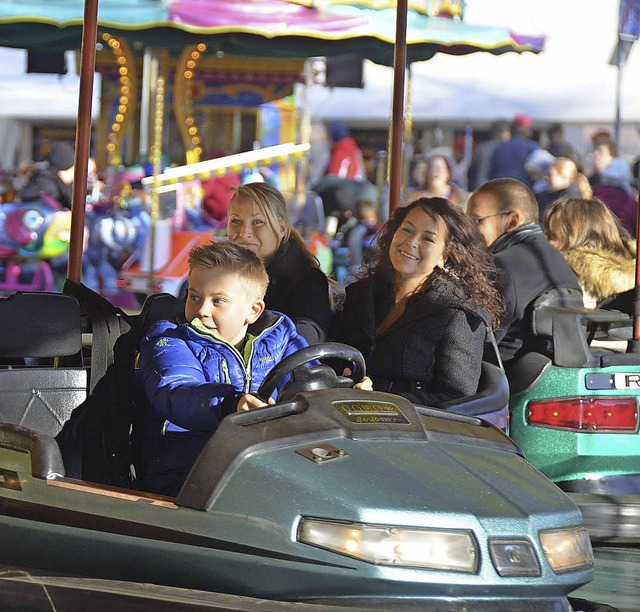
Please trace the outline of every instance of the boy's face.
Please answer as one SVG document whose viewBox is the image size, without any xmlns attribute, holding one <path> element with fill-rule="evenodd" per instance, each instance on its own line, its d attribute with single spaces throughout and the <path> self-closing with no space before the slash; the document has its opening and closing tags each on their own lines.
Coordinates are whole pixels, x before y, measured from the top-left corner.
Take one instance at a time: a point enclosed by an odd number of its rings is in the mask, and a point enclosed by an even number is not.
<svg viewBox="0 0 640 612">
<path fill-rule="evenodd" d="M 245 338 L 247 326 L 257 320 L 264 310 L 264 301 L 258 297 L 256 291 L 251 284 L 242 280 L 238 274 L 223 268 L 211 269 L 194 267 L 189 274 L 189 290 L 184 314 L 189 322 L 198 317 L 205 327 L 213 332 L 215 336 L 234 346 L 242 344 Z"/>
</svg>

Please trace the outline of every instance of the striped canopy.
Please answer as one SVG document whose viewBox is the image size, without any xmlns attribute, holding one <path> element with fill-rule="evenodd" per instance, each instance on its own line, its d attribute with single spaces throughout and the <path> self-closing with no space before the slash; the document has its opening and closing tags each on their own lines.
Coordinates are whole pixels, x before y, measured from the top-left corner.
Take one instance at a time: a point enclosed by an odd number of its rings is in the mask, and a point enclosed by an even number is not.
<svg viewBox="0 0 640 612">
<path fill-rule="evenodd" d="M 310 2 L 279 0 L 100 0 L 98 13 L 99 31 L 110 33 L 146 47 L 178 48 L 204 41 L 209 47 L 234 55 L 300 58 L 352 54 L 384 65 L 392 65 L 395 30 L 395 3 L 376 0 L 353 0 L 349 2 L 326 2 L 319 9 Z M 429 16 L 421 6 L 410 4 L 407 33 L 407 58 L 409 62 L 431 59 L 437 52 L 459 55 L 481 51 L 497 54 L 508 52 L 540 52 L 544 44 L 544 37 L 518 35 L 505 28 L 467 25 L 461 20 Z M 0 46 L 44 50 L 63 50 L 80 48 L 84 0 L 0 0 Z"/>
</svg>

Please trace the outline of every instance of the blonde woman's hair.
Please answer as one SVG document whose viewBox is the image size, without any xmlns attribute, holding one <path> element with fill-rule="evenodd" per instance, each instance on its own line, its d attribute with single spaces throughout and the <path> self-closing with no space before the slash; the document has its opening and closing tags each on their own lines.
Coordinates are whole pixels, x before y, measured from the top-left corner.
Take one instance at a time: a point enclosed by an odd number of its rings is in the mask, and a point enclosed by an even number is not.
<svg viewBox="0 0 640 612">
<path fill-rule="evenodd" d="M 548 239 L 553 241 L 557 244 L 560 251 L 564 251 L 581 247 L 609 251 L 624 257 L 635 257 L 636 250 L 633 239 L 630 234 L 621 224 L 619 220 L 611 210 L 600 200 L 596 198 L 585 199 L 575 198 L 563 198 L 553 203 L 544 213 L 542 223 L 544 231 Z"/>
<path fill-rule="evenodd" d="M 241 200 L 247 200 L 254 204 L 264 216 L 269 227 L 279 238 L 279 246 L 290 239 L 296 242 L 312 265 L 319 269 L 319 263 L 297 230 L 291 226 L 288 216 L 286 200 L 281 192 L 270 184 L 264 183 L 248 183 L 237 188 L 230 202 L 230 206 Z M 280 239 L 281 231 L 284 233 Z"/>
<path fill-rule="evenodd" d="M 577 167 L 574 161 L 565 157 L 559 157 L 551 165 L 559 175 L 566 179 L 570 185 L 575 185 L 583 199 L 591 199 L 593 194 L 591 186 L 586 176 L 579 172 Z"/>
</svg>

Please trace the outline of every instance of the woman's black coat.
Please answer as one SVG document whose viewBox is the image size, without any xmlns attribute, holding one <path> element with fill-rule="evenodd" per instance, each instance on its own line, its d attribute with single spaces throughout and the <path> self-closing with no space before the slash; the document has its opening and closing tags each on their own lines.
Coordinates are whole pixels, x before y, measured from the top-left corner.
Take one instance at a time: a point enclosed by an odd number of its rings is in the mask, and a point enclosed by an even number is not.
<svg viewBox="0 0 640 612">
<path fill-rule="evenodd" d="M 291 238 L 280 246 L 273 259 L 266 267 L 270 281 L 265 297 L 266 308 L 286 314 L 295 322 L 298 331 L 310 345 L 325 341 L 332 321 L 332 314 L 329 295 L 328 279 L 322 271 L 310 264 L 300 246 Z"/>
<path fill-rule="evenodd" d="M 487 312 L 468 303 L 445 272 L 435 271 L 432 276 L 429 289 L 424 293 L 409 300 L 404 313 L 393 325 L 378 335 L 376 330 L 391 308 L 391 287 L 383 287 L 372 276 L 347 286 L 345 305 L 338 324 L 337 340 L 358 348 L 364 354 L 368 375 L 373 381 L 374 389 L 398 394 L 417 404 L 435 406 L 443 402 L 474 394 L 479 382 L 484 344 L 490 321 Z"/>
</svg>

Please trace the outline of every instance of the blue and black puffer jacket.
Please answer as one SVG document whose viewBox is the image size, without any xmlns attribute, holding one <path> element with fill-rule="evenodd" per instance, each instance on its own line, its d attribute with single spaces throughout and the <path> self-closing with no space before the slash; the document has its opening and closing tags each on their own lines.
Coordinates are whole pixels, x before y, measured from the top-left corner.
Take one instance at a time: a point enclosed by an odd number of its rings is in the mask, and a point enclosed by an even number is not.
<svg viewBox="0 0 640 612">
<path fill-rule="evenodd" d="M 266 310 L 256 322 L 249 326 L 244 356 L 235 347 L 216 337 L 196 320 L 190 323 L 178 324 L 161 320 L 146 337 L 141 346 L 140 369 L 144 388 L 152 414 L 165 432 L 214 432 L 223 417 L 235 411 L 238 399 L 242 394 L 256 391 L 270 370 L 285 357 L 308 345 L 306 340 L 297 333 L 295 325 L 286 315 Z"/>
</svg>

